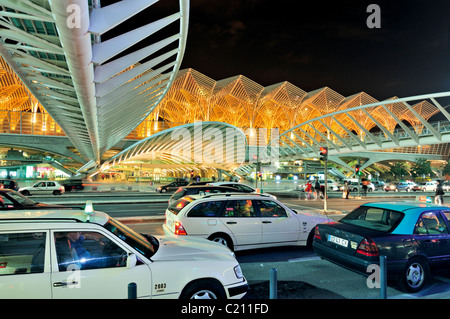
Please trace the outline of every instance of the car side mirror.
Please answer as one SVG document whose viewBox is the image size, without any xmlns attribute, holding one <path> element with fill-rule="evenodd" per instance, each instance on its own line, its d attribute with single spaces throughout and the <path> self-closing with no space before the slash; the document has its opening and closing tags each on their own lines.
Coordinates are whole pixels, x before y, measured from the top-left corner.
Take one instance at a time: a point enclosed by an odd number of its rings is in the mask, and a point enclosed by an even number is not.
<svg viewBox="0 0 450 319">
<path fill-rule="evenodd" d="M 137 258 L 135 254 L 134 253 L 130 253 L 128 256 L 126 265 L 128 269 L 133 268 L 135 265 L 136 267 L 137 262 Z"/>
</svg>

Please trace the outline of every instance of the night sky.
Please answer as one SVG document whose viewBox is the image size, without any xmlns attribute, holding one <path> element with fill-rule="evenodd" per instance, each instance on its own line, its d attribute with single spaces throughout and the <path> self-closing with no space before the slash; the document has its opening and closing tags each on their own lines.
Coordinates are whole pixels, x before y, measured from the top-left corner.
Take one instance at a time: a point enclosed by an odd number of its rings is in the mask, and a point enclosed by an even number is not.
<svg viewBox="0 0 450 319">
<path fill-rule="evenodd" d="M 450 47 L 449 40 L 450 0 L 375 1 L 351 0 L 330 1 L 242 0 L 191 0 L 189 27 L 186 51 L 181 68 L 192 68 L 216 80 L 222 79 L 241 74 L 264 86 L 287 81 L 307 91 L 313 90 L 327 86 L 345 96 L 363 91 L 380 100 L 395 96 L 402 97 L 450 90 Z M 366 22 L 371 13 L 366 12 L 370 3 L 377 3 L 381 10 L 381 29 L 368 29 Z"/>
<path fill-rule="evenodd" d="M 364 91 L 378 100 L 449 91 L 450 87 L 450 44 L 449 38 L 450 0 L 337 0 L 333 1 L 255 0 L 191 0 L 187 45 L 181 68 L 192 68 L 215 80 L 219 80 L 238 75 L 243 75 L 264 86 L 287 81 L 308 92 L 327 86 L 346 97 Z M 138 20 L 145 24 L 156 19 L 159 13 L 161 18 L 178 11 L 178 0 L 161 0 L 140 15 Z M 366 22 L 372 12 L 367 13 L 367 7 L 372 3 L 379 5 L 381 12 L 381 29 L 370 29 Z M 107 2 L 116 0 L 102 0 L 102 5 Z"/>
</svg>

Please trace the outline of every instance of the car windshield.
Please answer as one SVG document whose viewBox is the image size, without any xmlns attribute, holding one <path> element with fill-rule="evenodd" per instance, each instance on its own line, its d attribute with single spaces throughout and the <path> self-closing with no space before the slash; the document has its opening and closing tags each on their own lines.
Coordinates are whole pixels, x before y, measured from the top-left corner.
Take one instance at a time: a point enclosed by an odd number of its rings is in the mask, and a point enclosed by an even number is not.
<svg viewBox="0 0 450 319">
<path fill-rule="evenodd" d="M 159 242 L 155 237 L 151 236 L 146 236 L 136 233 L 135 231 L 121 223 L 110 217 L 108 221 L 104 226 L 105 228 L 119 238 L 149 259 L 155 254 L 158 248 Z"/>
<path fill-rule="evenodd" d="M 37 203 L 23 195 L 19 193 L 15 192 L 7 192 L 7 195 L 11 198 L 18 203 L 23 206 L 33 206 L 37 205 Z"/>
<path fill-rule="evenodd" d="M 369 229 L 388 233 L 392 231 L 398 224 L 400 222 L 404 215 L 403 213 L 387 209 L 372 207 L 361 206 L 356 209 L 338 221 L 343 223 L 357 226 Z"/>
</svg>

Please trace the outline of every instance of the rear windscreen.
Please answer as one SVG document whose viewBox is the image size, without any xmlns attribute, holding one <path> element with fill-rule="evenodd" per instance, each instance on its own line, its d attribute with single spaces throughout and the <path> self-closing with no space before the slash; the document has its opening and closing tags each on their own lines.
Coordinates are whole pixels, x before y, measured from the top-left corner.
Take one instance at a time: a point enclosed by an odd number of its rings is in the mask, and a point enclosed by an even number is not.
<svg viewBox="0 0 450 319">
<path fill-rule="evenodd" d="M 364 207 L 364 206 L 356 209 L 338 221 L 347 224 L 358 226 L 369 229 L 388 233 L 392 231 L 396 227 L 403 217 L 403 213 L 386 209 L 370 207 Z"/>
<path fill-rule="evenodd" d="M 168 210 L 176 215 L 186 206 L 194 200 L 190 197 L 184 197 L 180 199 L 169 205 Z"/>
<path fill-rule="evenodd" d="M 177 200 L 184 196 L 186 194 L 186 190 L 182 188 L 180 188 L 172 195 L 171 199 L 173 200 Z"/>
</svg>

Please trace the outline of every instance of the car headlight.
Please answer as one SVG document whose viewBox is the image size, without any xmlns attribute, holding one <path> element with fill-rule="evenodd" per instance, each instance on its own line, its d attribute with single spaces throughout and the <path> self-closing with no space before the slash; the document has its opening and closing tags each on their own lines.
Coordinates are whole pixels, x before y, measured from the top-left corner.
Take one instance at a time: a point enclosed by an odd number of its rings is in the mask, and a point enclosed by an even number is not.
<svg viewBox="0 0 450 319">
<path fill-rule="evenodd" d="M 240 265 L 238 265 L 234 267 L 234 271 L 236 276 L 238 279 L 242 279 L 244 277 L 241 269 Z"/>
</svg>

